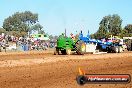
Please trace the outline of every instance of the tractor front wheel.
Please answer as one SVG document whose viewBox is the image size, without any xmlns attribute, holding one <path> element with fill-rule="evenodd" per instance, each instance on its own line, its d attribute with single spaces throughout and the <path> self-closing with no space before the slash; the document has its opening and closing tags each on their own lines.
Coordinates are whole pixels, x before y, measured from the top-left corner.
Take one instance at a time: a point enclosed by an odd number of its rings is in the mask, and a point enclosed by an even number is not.
<svg viewBox="0 0 132 88">
<path fill-rule="evenodd" d="M 57 55 L 61 54 L 59 53 L 59 49 L 57 48 L 56 48 L 54 50 L 54 55 L 55 55 L 59 54 Z"/>
</svg>

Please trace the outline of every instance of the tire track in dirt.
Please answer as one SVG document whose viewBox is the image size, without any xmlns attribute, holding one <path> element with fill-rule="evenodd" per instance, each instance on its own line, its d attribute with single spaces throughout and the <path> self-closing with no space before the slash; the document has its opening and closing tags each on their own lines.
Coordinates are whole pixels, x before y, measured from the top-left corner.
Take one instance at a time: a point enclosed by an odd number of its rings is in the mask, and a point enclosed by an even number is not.
<svg viewBox="0 0 132 88">
<path fill-rule="evenodd" d="M 81 56 L 77 55 L 73 55 L 67 56 L 65 55 L 55 56 L 51 54 L 50 55 L 42 54 L 44 55 L 38 54 L 37 54 L 32 58 L 34 59 L 27 58 L 29 57 L 25 55 L 22 57 L 26 59 L 22 59 L 20 58 L 16 55 L 14 55 L 15 59 L 11 59 L 12 60 L 16 61 L 16 58 L 21 61 L 19 62 L 22 62 L 22 60 L 27 60 L 27 62 L 31 63 L 31 61 L 37 62 L 35 63 L 27 65 L 21 65 L 10 67 L 4 66 L 0 68 L 0 88 L 80 88 L 80 86 L 77 84 L 75 79 L 77 74 L 78 74 L 78 67 L 80 67 L 86 71 L 86 73 L 91 74 L 109 74 L 107 73 L 114 74 L 118 74 L 122 73 L 124 74 L 128 74 L 132 75 L 132 53 L 123 53 L 121 54 L 114 54 L 94 55 L 88 55 L 88 54 Z M 130 88 L 132 87 L 132 83 L 128 84 L 90 84 L 82 86 L 81 87 L 82 88 Z M 47 63 L 40 63 L 41 61 L 39 63 L 39 59 L 43 59 L 46 61 L 47 59 Z M 10 61 L 10 60 L 10 57 L 8 56 L 4 59 L 8 61 Z M 1 60 L 1 61 L 5 61 L 3 60 Z"/>
</svg>

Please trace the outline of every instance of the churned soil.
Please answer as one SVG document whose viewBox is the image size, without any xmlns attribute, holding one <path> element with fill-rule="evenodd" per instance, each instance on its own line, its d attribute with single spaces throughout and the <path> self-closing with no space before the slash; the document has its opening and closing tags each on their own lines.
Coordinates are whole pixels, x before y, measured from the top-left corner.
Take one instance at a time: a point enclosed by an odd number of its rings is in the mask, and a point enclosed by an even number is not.
<svg viewBox="0 0 132 88">
<path fill-rule="evenodd" d="M 79 55 L 53 55 L 53 51 L 32 51 L 28 52 L 11 52 L 3 53 L 5 52 L 0 53 L 0 88 L 132 88 L 132 82 L 131 82 L 127 84 L 86 84 L 82 86 L 78 85 L 76 81 L 76 77 L 78 74 L 78 69 L 79 67 L 83 70 L 88 74 L 130 74 L 132 77 L 132 52 L 118 53 L 103 54 L 95 55 L 91 54 Z"/>
</svg>

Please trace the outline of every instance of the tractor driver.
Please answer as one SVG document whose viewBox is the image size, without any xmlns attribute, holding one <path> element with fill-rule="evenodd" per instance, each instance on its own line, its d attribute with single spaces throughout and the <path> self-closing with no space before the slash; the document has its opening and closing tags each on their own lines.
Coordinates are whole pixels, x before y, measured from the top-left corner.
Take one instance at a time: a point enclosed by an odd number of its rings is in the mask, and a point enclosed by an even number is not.
<svg viewBox="0 0 132 88">
<path fill-rule="evenodd" d="M 72 33 L 70 34 L 72 39 L 75 41 L 75 37 Z"/>
</svg>

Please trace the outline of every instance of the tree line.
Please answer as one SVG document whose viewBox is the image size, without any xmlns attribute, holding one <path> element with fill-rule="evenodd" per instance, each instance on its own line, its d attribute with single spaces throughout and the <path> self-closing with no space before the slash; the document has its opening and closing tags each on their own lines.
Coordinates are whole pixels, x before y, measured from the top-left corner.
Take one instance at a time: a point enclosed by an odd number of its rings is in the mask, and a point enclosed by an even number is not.
<svg viewBox="0 0 132 88">
<path fill-rule="evenodd" d="M 13 14 L 13 15 L 6 18 L 5 19 L 3 23 L 3 28 L 0 28 L 0 34 L 3 33 L 10 33 L 11 35 L 18 36 L 18 37 L 28 35 L 28 33 L 29 33 L 33 30 L 39 31 L 37 32 L 40 33 L 45 33 L 44 29 L 43 31 L 43 26 L 39 24 L 38 15 L 37 13 L 33 13 L 29 11 L 24 11 L 26 12 L 17 12 Z M 130 24 L 126 25 L 123 29 L 122 26 L 122 21 L 123 21 L 119 15 L 117 14 L 112 14 L 114 15 L 110 15 L 103 17 L 99 24 L 99 27 L 96 33 L 92 34 L 91 35 L 92 38 L 98 39 L 103 38 L 107 38 L 111 36 L 111 35 L 113 36 L 117 36 L 121 37 L 121 38 L 125 36 L 125 37 L 129 37 L 132 36 L 132 24 Z M 54 36 L 50 35 L 51 38 Z"/>
<path fill-rule="evenodd" d="M 113 36 L 117 36 L 121 38 L 124 37 L 131 37 L 132 35 L 132 24 L 130 24 L 126 25 L 123 29 L 122 26 L 122 21 L 123 21 L 119 15 L 117 14 L 112 14 L 114 15 L 110 15 L 103 17 L 104 18 L 100 21 L 99 26 L 99 28 L 96 33 L 92 34 L 91 35 L 92 38 L 99 39 L 104 38 L 108 38 L 112 35 Z"/>
<path fill-rule="evenodd" d="M 39 32 L 40 33 L 44 33 L 43 29 L 42 31 L 43 26 L 39 24 L 38 18 L 38 14 L 37 13 L 33 13 L 29 11 L 24 11 L 26 12 L 20 12 L 22 13 L 18 12 L 14 13 L 13 15 L 8 17 L 9 18 L 4 19 L 3 26 L 3 28 L 1 28 L 0 33 L 3 32 L 8 33 L 12 35 L 20 37 L 21 36 L 25 36 L 29 34 L 27 33 L 29 33 L 33 30 L 35 30 Z"/>
</svg>

